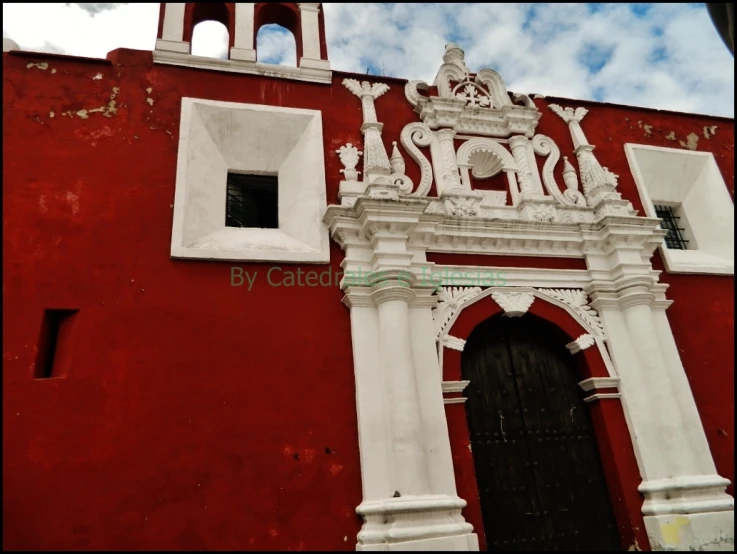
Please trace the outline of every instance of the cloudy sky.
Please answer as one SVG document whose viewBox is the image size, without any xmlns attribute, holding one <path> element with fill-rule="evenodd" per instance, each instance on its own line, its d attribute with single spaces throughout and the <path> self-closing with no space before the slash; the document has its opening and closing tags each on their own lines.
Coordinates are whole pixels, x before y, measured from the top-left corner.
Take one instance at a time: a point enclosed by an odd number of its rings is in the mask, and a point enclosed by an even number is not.
<svg viewBox="0 0 737 554">
<path fill-rule="evenodd" d="M 358 4 L 328 3 L 324 5 L 329 58 L 333 69 L 432 81 L 447 42 L 457 42 L 466 52 L 466 63 L 473 72 L 486 66 L 499 71 L 511 91 L 618 103 L 686 112 L 734 117 L 734 59 L 720 39 L 703 4 L 514 4 L 482 3 L 452 4 Z M 159 4 L 27 4 L 3 3 L 3 36 L 13 39 L 24 49 L 103 58 L 108 51 L 120 47 L 147 50 L 154 49 Z M 277 26 L 265 26 L 258 35 L 259 61 L 295 65 L 294 38 Z M 228 33 L 218 23 L 205 22 L 196 27 L 192 50 L 195 54 L 223 57 Z"/>
</svg>

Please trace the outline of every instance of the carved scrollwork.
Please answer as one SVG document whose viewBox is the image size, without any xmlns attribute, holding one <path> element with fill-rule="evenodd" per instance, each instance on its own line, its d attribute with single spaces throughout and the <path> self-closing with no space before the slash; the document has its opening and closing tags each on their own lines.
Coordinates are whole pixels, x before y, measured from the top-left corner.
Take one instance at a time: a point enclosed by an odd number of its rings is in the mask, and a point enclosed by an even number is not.
<svg viewBox="0 0 737 554">
<path fill-rule="evenodd" d="M 427 97 L 420 94 L 420 91 L 428 91 L 429 87 L 426 82 L 419 80 L 414 80 L 408 82 L 405 86 L 404 93 L 405 91 L 405 97 L 410 104 L 415 108 L 423 99 L 427 99 Z"/>
<path fill-rule="evenodd" d="M 419 149 L 418 146 L 428 147 L 432 140 L 432 133 L 428 127 L 423 123 L 415 122 L 405 126 L 400 135 L 400 140 L 402 145 L 413 160 L 419 165 L 421 173 L 421 178 L 417 188 L 412 195 L 415 196 L 426 196 L 429 192 L 433 177 L 432 165 Z"/>
<path fill-rule="evenodd" d="M 547 295 L 568 305 L 585 321 L 591 326 L 595 333 L 603 339 L 605 336 L 604 329 L 600 319 L 596 311 L 588 305 L 588 296 L 583 290 L 577 289 L 551 289 L 539 288 L 538 291 Z"/>
<path fill-rule="evenodd" d="M 480 287 L 442 287 L 438 292 L 439 303 L 433 311 L 433 315 L 435 327 L 436 337 L 438 339 L 446 328 L 452 317 L 458 310 L 463 305 L 475 297 L 483 291 Z"/>
<path fill-rule="evenodd" d="M 563 205 L 573 205 L 586 206 L 585 198 L 575 190 L 571 192 L 570 188 L 566 190 L 567 195 L 561 192 L 559 187 L 555 179 L 553 171 L 560 157 L 560 153 L 559 149 L 553 140 L 544 135 L 538 134 L 533 138 L 532 143 L 535 153 L 542 156 L 548 156 L 542 171 L 542 180 L 547 192 Z"/>
</svg>

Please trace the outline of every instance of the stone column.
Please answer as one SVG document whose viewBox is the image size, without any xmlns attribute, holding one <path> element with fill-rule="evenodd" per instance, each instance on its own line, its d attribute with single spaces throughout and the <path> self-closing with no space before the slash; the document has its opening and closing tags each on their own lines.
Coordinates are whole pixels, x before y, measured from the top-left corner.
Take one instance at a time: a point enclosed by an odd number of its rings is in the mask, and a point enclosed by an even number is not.
<svg viewBox="0 0 737 554">
<path fill-rule="evenodd" d="M 539 187 L 533 176 L 529 156 L 529 148 L 530 140 L 523 136 L 515 136 L 511 138 L 509 143 L 512 151 L 513 156 L 518 167 L 518 180 L 520 188 L 520 200 L 535 199 L 541 199 L 544 195 L 541 187 Z"/>
<path fill-rule="evenodd" d="M 299 62 L 299 67 L 330 70 L 330 66 L 328 60 L 322 60 L 320 50 L 319 17 L 319 10 L 320 8 L 318 3 L 299 3 L 301 23 L 302 47 L 302 56 Z"/>
<path fill-rule="evenodd" d="M 433 138 L 430 147 L 438 197 L 450 194 L 457 194 L 471 191 L 470 187 L 465 187 L 462 183 L 459 170 L 454 142 L 455 130 L 446 128 L 433 132 Z"/>
<path fill-rule="evenodd" d="M 352 209 L 363 230 L 358 234 L 342 232 L 341 225 L 353 225 L 343 213 L 334 219 L 327 215 L 331 230 L 346 250 L 345 280 L 342 284 L 346 293 L 344 302 L 350 307 L 363 490 L 363 502 L 356 508 L 364 523 L 357 537 L 357 550 L 478 550 L 478 538 L 460 513 L 467 503 L 457 496 L 432 319 L 437 283 L 420 276 L 415 264 L 423 265 L 423 255 L 408 247 L 409 236 L 419 222 L 430 200 L 404 197 L 374 199 L 370 195 L 359 197 Z M 359 269 L 366 275 L 359 286 L 353 286 Z"/>
<path fill-rule="evenodd" d="M 164 3 L 164 21 L 162 34 L 162 38 L 156 40 L 155 51 L 175 52 L 185 54 L 190 54 L 190 44 L 183 41 L 184 32 L 184 27 L 185 3 Z"/>
<path fill-rule="evenodd" d="M 255 7 L 255 3 L 235 3 L 235 30 L 234 45 L 231 50 L 229 59 L 256 62 L 256 57 L 254 29 L 255 17 L 254 11 Z"/>
<path fill-rule="evenodd" d="M 653 550 L 696 550 L 733 549 L 733 498 L 725 493 L 728 481 L 717 474 L 685 374 L 680 363 L 676 364 L 664 338 L 672 334 L 652 311 L 655 298 L 651 276 L 621 278 L 613 287 L 600 285 L 591 290 L 592 305 L 599 313 L 607 333 L 609 346 L 620 378 L 620 392 L 643 480 L 639 488 L 645 499 L 642 509 L 649 539 Z"/>
<path fill-rule="evenodd" d="M 391 494 L 410 495 L 422 495 L 428 493 L 427 471 L 422 442 L 422 424 L 417 396 L 409 321 L 409 305 L 414 297 L 414 292 L 409 288 L 409 283 L 399 280 L 393 272 L 387 275 L 372 288 L 372 297 L 377 307 L 381 350 L 382 373 L 391 413 L 391 428 L 394 463 L 396 471 L 393 480 L 395 491 L 386 491 Z"/>
</svg>

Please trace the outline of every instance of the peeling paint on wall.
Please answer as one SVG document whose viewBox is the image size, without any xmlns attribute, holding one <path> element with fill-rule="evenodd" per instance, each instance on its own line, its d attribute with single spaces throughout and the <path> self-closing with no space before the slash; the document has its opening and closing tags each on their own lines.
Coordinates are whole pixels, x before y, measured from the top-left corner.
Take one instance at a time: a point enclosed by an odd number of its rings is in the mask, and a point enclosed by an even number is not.
<svg viewBox="0 0 737 554">
<path fill-rule="evenodd" d="M 26 67 L 29 69 L 35 67 L 42 70 L 47 70 L 49 66 L 50 65 L 46 62 L 41 62 L 37 63 L 28 63 Z"/>
<path fill-rule="evenodd" d="M 703 129 L 704 138 L 709 139 L 716 134 L 717 126 L 715 125 L 713 126 L 705 126 Z"/>
<path fill-rule="evenodd" d="M 673 141 L 677 140 L 676 139 L 675 131 L 670 131 L 670 133 L 669 134 L 665 136 L 665 139 Z"/>
<path fill-rule="evenodd" d="M 687 148 L 691 150 L 696 150 L 699 138 L 699 136 L 694 133 L 690 133 L 687 137 L 687 142 L 679 141 L 679 143 L 682 147 Z"/>
<path fill-rule="evenodd" d="M 81 119 L 89 119 L 89 114 L 96 113 L 102 113 L 102 115 L 109 118 L 116 114 L 118 109 L 117 105 L 116 98 L 119 93 L 120 89 L 119 87 L 113 87 L 112 92 L 110 96 L 110 100 L 107 105 L 92 109 L 83 109 L 76 112 L 76 115 Z M 72 117 L 74 114 L 70 111 L 62 112 L 62 115 Z"/>
</svg>

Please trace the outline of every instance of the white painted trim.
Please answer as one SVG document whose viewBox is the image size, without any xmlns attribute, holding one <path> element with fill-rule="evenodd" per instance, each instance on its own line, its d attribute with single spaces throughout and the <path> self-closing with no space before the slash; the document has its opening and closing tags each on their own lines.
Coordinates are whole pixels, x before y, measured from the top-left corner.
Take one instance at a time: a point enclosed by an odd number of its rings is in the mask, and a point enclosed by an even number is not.
<svg viewBox="0 0 737 554">
<path fill-rule="evenodd" d="M 595 344 L 595 337 L 589 334 L 581 334 L 578 338 L 565 346 L 571 353 L 573 355 L 583 351 L 584 350 Z"/>
<path fill-rule="evenodd" d="M 608 399 L 621 399 L 621 393 L 597 393 L 584 398 L 584 402 L 592 402 L 597 400 Z"/>
<path fill-rule="evenodd" d="M 703 152 L 628 143 L 624 148 L 643 206 L 648 217 L 656 218 L 653 198 L 666 205 L 680 205 L 686 221 L 678 222 L 686 227 L 687 238 L 691 241 L 687 250 L 669 249 L 664 243 L 659 247 L 668 273 L 693 273 L 734 275 L 734 206 L 714 156 L 711 152 Z"/>
<path fill-rule="evenodd" d="M 577 384 L 585 391 L 587 391 L 612 388 L 617 389 L 619 388 L 620 380 L 618 377 L 594 377 L 583 380 Z"/>
<path fill-rule="evenodd" d="M 453 398 L 444 398 L 443 402 L 447 405 L 448 404 L 462 404 L 466 402 L 467 398 L 465 397 L 455 397 Z"/>
<path fill-rule="evenodd" d="M 471 382 L 467 380 L 462 380 L 460 381 L 442 381 L 442 390 L 444 394 L 451 393 L 460 393 L 464 391 Z"/>
<path fill-rule="evenodd" d="M 215 260 L 329 263 L 329 240 L 327 230 L 320 221 L 326 206 L 326 197 L 321 115 L 320 111 L 183 98 L 182 105 L 171 249 L 171 257 Z M 279 229 L 234 228 L 225 226 L 226 186 L 227 175 L 230 171 L 259 174 L 279 174 Z"/>
<path fill-rule="evenodd" d="M 158 50 L 153 51 L 153 59 L 155 63 L 187 67 L 196 69 L 213 70 L 236 73 L 257 75 L 267 77 L 272 77 L 325 84 L 332 84 L 332 74 L 330 70 L 322 68 L 304 67 L 294 67 L 268 64 L 242 59 L 229 59 L 225 60 L 191 55 L 187 53 Z M 251 54 L 246 50 L 238 48 L 237 52 L 243 52 L 241 57 L 248 58 Z"/>
</svg>

